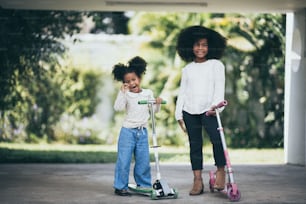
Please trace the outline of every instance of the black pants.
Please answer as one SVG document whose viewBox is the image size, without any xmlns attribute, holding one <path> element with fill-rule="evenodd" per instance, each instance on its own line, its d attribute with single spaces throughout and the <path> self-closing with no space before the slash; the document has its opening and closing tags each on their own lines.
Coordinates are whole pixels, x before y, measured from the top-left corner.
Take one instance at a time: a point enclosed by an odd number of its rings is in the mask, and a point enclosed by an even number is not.
<svg viewBox="0 0 306 204">
<path fill-rule="evenodd" d="M 218 125 L 216 116 L 206 116 L 205 113 L 201 114 L 193 115 L 183 111 L 183 119 L 185 123 L 188 135 L 190 148 L 190 158 L 191 162 L 192 170 L 199 170 L 203 169 L 203 151 L 202 153 L 203 145 L 203 141 L 202 130 L 203 126 L 209 137 L 213 147 L 213 154 L 216 166 L 220 167 L 225 166 L 225 162 L 226 163 L 223 149 L 220 134 L 218 130 Z"/>
</svg>

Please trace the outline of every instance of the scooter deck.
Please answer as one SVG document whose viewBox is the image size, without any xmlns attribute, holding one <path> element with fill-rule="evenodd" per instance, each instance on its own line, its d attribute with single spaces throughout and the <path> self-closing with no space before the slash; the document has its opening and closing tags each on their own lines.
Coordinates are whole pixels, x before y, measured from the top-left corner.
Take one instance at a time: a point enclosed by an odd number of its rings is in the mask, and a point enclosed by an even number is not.
<svg viewBox="0 0 306 204">
<path fill-rule="evenodd" d="M 129 191 L 130 190 L 133 192 L 147 196 L 151 196 L 153 189 L 145 188 L 141 188 L 139 187 L 135 184 L 128 184 Z"/>
</svg>

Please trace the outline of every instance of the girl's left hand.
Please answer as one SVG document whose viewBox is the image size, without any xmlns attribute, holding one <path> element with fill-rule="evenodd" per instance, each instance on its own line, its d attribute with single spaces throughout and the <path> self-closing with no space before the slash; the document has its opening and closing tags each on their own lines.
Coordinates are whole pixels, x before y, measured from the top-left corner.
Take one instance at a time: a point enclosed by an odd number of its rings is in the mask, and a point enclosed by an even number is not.
<svg viewBox="0 0 306 204">
<path fill-rule="evenodd" d="M 210 115 L 215 116 L 216 116 L 216 110 L 215 110 L 217 107 L 215 105 L 211 107 L 209 111 L 210 113 Z"/>
<path fill-rule="evenodd" d="M 179 125 L 185 134 L 186 133 L 187 133 L 186 127 L 184 122 L 183 119 L 179 119 L 181 120 L 178 120 Z"/>
</svg>

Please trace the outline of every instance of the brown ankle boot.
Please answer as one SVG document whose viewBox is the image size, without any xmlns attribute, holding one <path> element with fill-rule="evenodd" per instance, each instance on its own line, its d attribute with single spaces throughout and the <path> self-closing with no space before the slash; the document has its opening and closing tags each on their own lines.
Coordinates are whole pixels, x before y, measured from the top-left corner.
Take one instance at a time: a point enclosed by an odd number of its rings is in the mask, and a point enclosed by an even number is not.
<svg viewBox="0 0 306 204">
<path fill-rule="evenodd" d="M 202 177 L 202 171 L 200 170 L 195 170 L 193 171 L 194 175 L 194 182 L 192 190 L 189 193 L 189 195 L 193 196 L 194 195 L 199 195 L 203 193 L 204 187 Z"/>
<path fill-rule="evenodd" d="M 226 174 L 224 168 L 225 167 L 218 167 L 217 171 L 216 172 L 216 181 L 214 185 L 214 189 L 219 190 L 223 190 L 225 187 L 225 178 Z"/>
</svg>

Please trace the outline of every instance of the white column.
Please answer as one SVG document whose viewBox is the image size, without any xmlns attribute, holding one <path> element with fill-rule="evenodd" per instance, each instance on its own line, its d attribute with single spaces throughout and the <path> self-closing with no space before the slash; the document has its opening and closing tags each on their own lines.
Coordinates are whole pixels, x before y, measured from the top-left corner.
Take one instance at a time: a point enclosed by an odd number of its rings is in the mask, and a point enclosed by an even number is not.
<svg viewBox="0 0 306 204">
<path fill-rule="evenodd" d="M 296 12 L 287 14 L 286 33 L 286 52 L 285 75 L 285 100 L 284 115 L 285 119 L 284 124 L 284 141 L 285 163 L 289 164 L 306 165 L 306 89 L 306 74 L 305 67 L 306 69 L 305 59 L 306 53 L 305 46 L 306 48 L 305 36 L 306 14 L 306 10 L 301 10 Z"/>
</svg>

